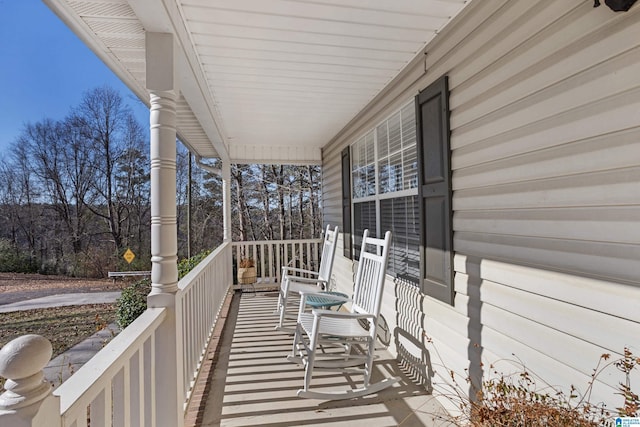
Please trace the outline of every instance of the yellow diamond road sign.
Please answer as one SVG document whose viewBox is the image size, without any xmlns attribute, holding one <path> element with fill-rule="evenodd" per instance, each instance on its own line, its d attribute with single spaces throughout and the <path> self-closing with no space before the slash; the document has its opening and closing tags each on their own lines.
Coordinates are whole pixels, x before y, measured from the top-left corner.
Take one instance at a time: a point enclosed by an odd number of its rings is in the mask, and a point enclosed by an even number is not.
<svg viewBox="0 0 640 427">
<path fill-rule="evenodd" d="M 123 258 L 130 264 L 134 259 L 135 258 L 135 254 L 129 249 L 128 248 L 124 254 L 123 253 Z"/>
</svg>

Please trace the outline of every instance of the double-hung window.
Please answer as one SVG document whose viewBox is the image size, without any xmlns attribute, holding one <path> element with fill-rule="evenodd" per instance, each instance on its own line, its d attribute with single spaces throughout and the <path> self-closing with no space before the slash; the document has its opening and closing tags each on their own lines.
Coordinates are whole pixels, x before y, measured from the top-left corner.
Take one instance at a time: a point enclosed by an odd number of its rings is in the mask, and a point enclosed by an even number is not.
<svg viewBox="0 0 640 427">
<path fill-rule="evenodd" d="M 449 92 L 447 76 L 443 76 L 421 91 L 416 98 L 368 131 L 342 152 L 343 222 L 345 234 L 345 256 L 358 258 L 363 231 L 368 228 L 372 236 L 380 236 L 389 229 L 393 234 L 388 269 L 390 274 L 418 284 L 425 294 L 449 304 L 454 302 L 451 162 L 448 96 Z M 351 231 L 354 245 L 351 245 Z"/>
<path fill-rule="evenodd" d="M 353 212 L 354 255 L 358 259 L 361 240 L 364 229 L 369 229 L 370 235 L 380 236 L 387 230 L 392 231 L 393 236 L 388 267 L 388 272 L 393 275 L 417 282 L 420 274 L 419 259 L 420 248 L 419 215 L 417 198 L 418 176 L 416 137 L 415 104 L 411 101 L 354 142 L 351 147 L 351 172 Z"/>
</svg>

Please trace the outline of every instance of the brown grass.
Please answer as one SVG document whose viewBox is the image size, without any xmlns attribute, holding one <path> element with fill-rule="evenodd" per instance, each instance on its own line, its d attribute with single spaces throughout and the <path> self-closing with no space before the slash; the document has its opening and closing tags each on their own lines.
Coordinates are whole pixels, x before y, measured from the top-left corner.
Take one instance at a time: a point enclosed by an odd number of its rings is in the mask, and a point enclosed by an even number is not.
<svg viewBox="0 0 640 427">
<path fill-rule="evenodd" d="M 53 347 L 53 357 L 57 356 L 115 321 L 115 304 L 89 304 L 91 305 L 72 306 L 20 311 L 0 314 L 0 347 L 20 336 L 28 334 L 38 334 L 50 340 Z M 5 379 L 0 379 L 0 391 Z"/>
</svg>

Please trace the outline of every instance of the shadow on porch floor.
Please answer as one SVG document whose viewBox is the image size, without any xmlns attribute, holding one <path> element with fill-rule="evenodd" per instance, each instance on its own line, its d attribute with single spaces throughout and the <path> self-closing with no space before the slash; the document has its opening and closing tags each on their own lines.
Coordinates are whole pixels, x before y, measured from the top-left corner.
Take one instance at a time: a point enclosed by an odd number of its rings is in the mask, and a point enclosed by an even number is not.
<svg viewBox="0 0 640 427">
<path fill-rule="evenodd" d="M 296 393 L 302 385 L 304 371 L 301 367 L 287 361 L 286 357 L 291 351 L 292 337 L 286 333 L 275 331 L 276 317 L 273 313 L 278 295 L 274 293 L 241 294 L 237 292 L 233 299 L 221 343 L 220 352 L 213 373 L 200 426 L 313 426 L 320 425 L 343 426 L 451 426 L 448 422 L 437 420 L 435 414 L 442 413 L 442 408 L 434 398 L 426 393 L 424 389 L 414 385 L 403 376 L 394 360 L 387 351 L 381 351 L 375 366 L 374 382 L 382 376 L 400 375 L 404 380 L 379 394 L 346 401 L 325 401 L 297 398 Z M 313 384 L 346 384 L 359 379 L 338 373 L 327 373 L 321 376 L 315 376 Z"/>
</svg>

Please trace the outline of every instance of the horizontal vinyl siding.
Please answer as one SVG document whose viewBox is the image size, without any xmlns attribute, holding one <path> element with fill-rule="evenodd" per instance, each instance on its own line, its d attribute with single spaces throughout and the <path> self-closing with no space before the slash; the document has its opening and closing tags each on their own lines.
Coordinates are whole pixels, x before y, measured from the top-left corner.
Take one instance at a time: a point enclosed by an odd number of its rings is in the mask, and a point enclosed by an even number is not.
<svg viewBox="0 0 640 427">
<path fill-rule="evenodd" d="M 623 15 L 584 7 L 584 2 L 535 2 L 525 5 L 520 0 L 498 9 L 490 20 L 495 28 L 476 29 L 477 34 L 491 34 L 490 41 L 450 70 L 451 106 L 455 248 L 457 252 L 485 258 L 505 260 L 578 275 L 638 285 L 640 266 L 640 235 L 636 224 L 640 223 L 640 125 L 640 32 L 638 7 Z M 518 31 L 512 35 L 507 28 L 519 22 Z M 496 31 L 497 22 L 505 22 L 504 31 Z"/>
<path fill-rule="evenodd" d="M 455 174 L 455 189 L 464 194 L 464 190 L 468 188 L 476 189 L 506 184 L 522 183 L 526 185 L 529 181 L 555 180 L 552 186 L 573 188 L 571 178 L 577 176 L 584 178 L 597 172 L 605 172 L 614 170 L 638 174 L 638 162 L 637 142 L 640 138 L 640 129 L 633 128 L 628 130 L 617 131 L 520 155 L 471 166 L 457 168 Z M 625 189 L 627 200 L 633 203 L 640 201 L 640 195 L 633 192 L 627 194 Z M 605 204 L 620 204 L 622 200 L 616 200 Z M 557 185 L 562 178 L 567 182 Z M 621 177 L 616 177 L 614 181 L 619 181 Z M 594 163 L 593 158 L 599 159 Z"/>
<path fill-rule="evenodd" d="M 450 71 L 454 226 L 454 248 L 456 252 L 456 304 L 477 307 L 481 341 L 478 345 L 504 358 L 515 357 L 550 384 L 573 385 L 584 391 L 601 353 L 620 354 L 625 346 L 635 346 L 640 332 L 640 320 L 629 301 L 639 301 L 640 249 L 640 29 L 638 7 L 624 15 L 585 7 L 584 2 L 542 2 L 525 6 L 521 0 L 497 11 L 494 20 L 517 9 L 522 11 L 520 35 L 529 34 L 524 38 L 506 36 L 498 43 L 488 43 Z M 602 375 L 594 388 L 593 402 L 622 403 L 613 392 L 622 377 L 613 369 Z M 474 265 L 471 277 L 466 271 L 471 259 Z"/>
<path fill-rule="evenodd" d="M 614 13 L 606 7 L 594 8 L 586 1 L 475 0 L 428 46 L 426 58 L 416 62 L 324 149 L 324 167 L 339 172 L 340 150 L 443 74 L 449 75 L 450 90 L 455 278 L 456 301 L 452 307 L 416 293 L 419 308 L 407 303 L 407 289 L 389 279 L 382 313 L 390 324 L 422 342 L 434 371 L 434 389 L 451 368 L 462 376 L 481 360 L 487 366 L 499 359 L 518 359 L 550 384 L 584 389 L 602 353 L 618 355 L 629 345 L 640 356 L 640 315 L 637 308 L 640 295 L 640 4 L 636 4 L 628 13 Z M 607 401 L 612 408 L 623 403 L 613 390 L 624 377 L 613 368 L 599 378 L 591 402 Z M 339 221 L 340 179 L 325 179 L 325 198 L 338 208 L 324 217 Z M 401 351 L 395 342 L 390 348 Z"/>
</svg>

